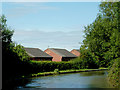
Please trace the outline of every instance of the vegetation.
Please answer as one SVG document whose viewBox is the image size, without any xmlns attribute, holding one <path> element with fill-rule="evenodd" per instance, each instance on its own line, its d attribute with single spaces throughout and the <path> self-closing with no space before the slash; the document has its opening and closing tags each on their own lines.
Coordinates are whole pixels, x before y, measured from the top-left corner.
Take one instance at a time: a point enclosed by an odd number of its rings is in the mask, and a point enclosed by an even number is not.
<svg viewBox="0 0 120 90">
<path fill-rule="evenodd" d="M 97 17 L 94 22 L 86 27 L 85 28 L 85 38 L 83 42 L 85 44 L 79 49 L 81 49 L 81 53 L 82 53 L 81 57 L 82 59 L 86 59 L 86 60 L 88 59 L 93 61 L 96 60 L 96 61 L 101 67 L 105 67 L 109 66 L 111 60 L 113 60 L 119 57 L 120 55 L 119 51 L 120 49 L 120 40 L 119 35 L 120 37 L 120 32 L 118 28 L 118 9 L 119 11 L 118 3 L 116 2 L 102 2 L 99 7 L 100 7 L 99 13 L 98 13 Z"/>
<path fill-rule="evenodd" d="M 120 64 L 119 63 L 120 63 L 120 58 L 116 59 L 109 71 L 109 70 L 108 79 L 110 82 L 109 82 L 112 87 L 118 87 L 119 86 L 120 89 L 120 67 L 119 66 Z M 119 63 L 118 63 L 119 62 Z"/>
<path fill-rule="evenodd" d="M 74 70 L 76 69 L 72 70 L 74 69 L 66 70 L 60 70 L 60 71 L 57 69 L 53 70 L 55 71 L 47 72 L 40 72 L 36 74 L 35 72 L 35 74 L 31 74 L 30 77 L 33 76 L 31 77 L 44 76 L 52 75 L 61 74 L 71 73 L 78 72 L 83 72 L 96 71 L 103 70 L 107 70 L 107 68 L 103 68 L 105 69 L 78 69 Z"/>
<path fill-rule="evenodd" d="M 42 72 L 46 72 L 53 71 L 56 69 L 57 70 L 58 69 L 59 70 L 63 70 L 74 69 L 72 70 L 79 69 L 93 69 L 91 68 L 96 66 L 94 66 L 90 67 L 89 62 L 87 65 L 87 62 L 81 62 L 77 63 L 77 61 L 70 61 L 66 62 L 64 61 L 60 62 L 46 61 L 29 61 L 29 65 L 30 63 L 29 68 L 32 73 Z M 98 68 L 97 66 L 96 69 Z"/>
<path fill-rule="evenodd" d="M 15 44 L 11 39 L 13 34 L 14 30 L 12 30 L 9 28 L 8 27 L 6 23 L 7 20 L 6 19 L 4 15 L 3 14 L 0 18 L 0 27 L 1 33 L 2 33 L 0 37 L 2 40 L 2 62 L 3 74 L 2 72 L 3 76 L 2 74 L 3 78 L 2 77 L 3 81 L 3 89 L 6 90 L 6 88 L 9 88 L 9 90 L 11 86 L 11 89 L 13 85 L 14 87 L 15 83 L 16 85 L 18 81 L 16 81 L 16 77 L 18 79 L 20 76 L 26 73 L 27 73 L 25 69 L 26 69 L 25 67 L 27 66 L 25 66 L 27 63 L 28 58 L 29 60 L 29 56 L 28 56 L 23 48 L 24 48 L 23 46 Z"/>
<path fill-rule="evenodd" d="M 2 45 L 3 69 L 4 70 L 3 75 L 3 88 L 13 86 L 10 84 L 16 84 L 16 78 L 18 79 L 19 77 L 31 74 L 33 73 L 44 72 L 58 73 L 62 70 L 66 70 L 73 69 L 73 70 L 80 69 L 96 69 L 100 67 L 109 67 L 110 70 L 108 76 L 109 81 L 111 81 L 113 85 L 113 87 L 118 87 L 119 85 L 120 79 L 118 78 L 120 74 L 120 27 L 120 2 L 102 2 L 99 7 L 100 7 L 99 13 L 98 13 L 97 17 L 93 23 L 85 27 L 85 39 L 83 40 L 83 44 L 80 49 L 80 53 L 81 53 L 80 57 L 77 58 L 73 60 L 66 62 L 53 62 L 45 61 L 47 62 L 41 61 L 33 61 L 29 60 L 29 57 L 25 51 L 23 46 L 15 44 L 16 43 L 12 42 L 11 38 L 13 34 L 14 30 L 12 30 L 7 26 L 6 21 L 7 21 L 4 15 L 0 17 L 0 29 L 2 33 L 2 36 L 1 34 L 0 38 L 2 38 Z"/>
<path fill-rule="evenodd" d="M 94 22 L 86 27 L 85 28 L 85 39 L 83 40 L 83 44 L 80 49 L 81 54 L 79 62 L 80 61 L 84 61 L 91 62 L 89 61 L 97 63 L 99 66 L 100 67 L 108 67 L 110 68 L 110 72 L 108 76 L 109 77 L 114 77 L 109 79 L 110 81 L 114 81 L 114 86 L 117 87 L 118 87 L 118 84 L 115 82 L 118 82 L 118 73 L 119 63 L 118 63 L 120 56 L 120 17 L 120 2 L 102 2 L 99 6 L 100 9 L 98 14 L 97 17 Z M 114 72 L 114 76 L 113 74 Z"/>
</svg>

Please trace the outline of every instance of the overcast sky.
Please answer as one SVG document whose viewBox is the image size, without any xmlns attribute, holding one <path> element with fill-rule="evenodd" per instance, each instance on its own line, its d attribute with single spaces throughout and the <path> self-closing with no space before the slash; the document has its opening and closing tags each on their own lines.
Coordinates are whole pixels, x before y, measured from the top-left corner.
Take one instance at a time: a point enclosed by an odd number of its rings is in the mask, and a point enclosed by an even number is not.
<svg viewBox="0 0 120 90">
<path fill-rule="evenodd" d="M 81 42 L 82 42 L 84 33 L 83 34 L 84 28 L 84 26 L 86 26 L 92 23 L 95 19 L 99 10 L 99 6 L 100 2 L 25 2 L 20 3 L 20 2 L 15 3 L 6 2 L 2 3 L 2 13 L 6 16 L 7 20 L 7 25 L 11 27 L 10 28 L 14 29 L 14 34 L 12 40 L 19 44 L 20 44 L 26 47 L 40 48 L 40 49 L 44 50 L 49 47 L 50 48 L 66 48 L 67 50 L 78 49 L 79 49 L 81 44 L 78 43 Z"/>
</svg>

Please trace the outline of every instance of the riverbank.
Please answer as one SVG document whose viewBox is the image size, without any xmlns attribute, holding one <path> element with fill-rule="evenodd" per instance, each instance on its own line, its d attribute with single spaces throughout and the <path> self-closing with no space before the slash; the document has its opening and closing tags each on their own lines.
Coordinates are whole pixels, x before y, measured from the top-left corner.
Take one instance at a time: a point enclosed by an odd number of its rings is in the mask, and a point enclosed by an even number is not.
<svg viewBox="0 0 120 90">
<path fill-rule="evenodd" d="M 51 75 L 62 74 L 73 73 L 84 72 L 97 71 L 108 70 L 108 68 L 102 68 L 100 69 L 86 69 L 72 70 L 64 70 L 58 71 L 58 70 L 51 72 L 42 72 L 35 74 L 31 74 L 30 77 L 34 77 L 43 76 L 47 76 Z"/>
<path fill-rule="evenodd" d="M 18 87 L 14 90 L 18 89 L 16 90 L 22 90 L 26 89 L 24 90 L 29 89 L 27 90 L 31 89 L 29 90 L 34 89 L 32 90 L 36 89 L 40 90 L 46 88 L 52 88 L 50 89 L 57 88 L 67 88 L 69 89 L 72 88 L 70 89 L 74 88 L 82 90 L 79 88 L 84 88 L 88 89 L 87 88 L 91 89 L 96 88 L 111 88 L 107 82 L 106 78 L 107 76 L 107 70 L 102 70 L 104 71 L 96 71 L 84 72 L 76 73 L 62 74 L 54 75 L 46 76 L 34 77 L 28 78 L 29 82 L 23 86 L 18 85 L 20 86 L 16 86 Z"/>
</svg>

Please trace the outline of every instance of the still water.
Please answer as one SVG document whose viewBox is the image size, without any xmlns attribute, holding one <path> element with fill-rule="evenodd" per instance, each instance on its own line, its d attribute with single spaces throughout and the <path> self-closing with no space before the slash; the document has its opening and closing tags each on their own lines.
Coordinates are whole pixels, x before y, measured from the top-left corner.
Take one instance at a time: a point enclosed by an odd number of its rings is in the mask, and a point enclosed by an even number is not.
<svg viewBox="0 0 120 90">
<path fill-rule="evenodd" d="M 47 76 L 37 77 L 29 78 L 30 82 L 23 86 L 19 86 L 18 85 L 17 90 L 23 90 L 27 88 L 31 89 L 34 88 L 110 88 L 110 86 L 108 84 L 106 79 L 107 75 L 107 71 L 93 71 L 91 72 L 83 72 L 77 73 L 65 74 L 57 75 Z"/>
</svg>

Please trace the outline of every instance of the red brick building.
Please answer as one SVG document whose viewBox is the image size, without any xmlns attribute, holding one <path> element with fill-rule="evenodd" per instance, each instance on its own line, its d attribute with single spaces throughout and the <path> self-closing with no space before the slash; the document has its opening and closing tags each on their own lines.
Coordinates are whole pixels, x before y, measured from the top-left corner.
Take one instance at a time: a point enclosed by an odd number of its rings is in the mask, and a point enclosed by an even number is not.
<svg viewBox="0 0 120 90">
<path fill-rule="evenodd" d="M 37 48 L 25 48 L 25 50 L 30 57 L 31 60 L 42 61 L 52 61 L 52 57 L 46 53 L 41 50 Z"/>
<path fill-rule="evenodd" d="M 71 53 L 77 56 L 80 56 L 80 50 L 78 49 L 74 49 L 70 51 Z"/>
<path fill-rule="evenodd" d="M 53 57 L 52 61 L 58 61 L 56 62 L 64 61 L 68 61 L 72 59 L 77 57 L 77 56 L 71 53 L 65 49 L 57 49 L 53 48 L 49 48 L 44 51 L 45 52 L 51 56 Z"/>
</svg>

